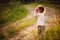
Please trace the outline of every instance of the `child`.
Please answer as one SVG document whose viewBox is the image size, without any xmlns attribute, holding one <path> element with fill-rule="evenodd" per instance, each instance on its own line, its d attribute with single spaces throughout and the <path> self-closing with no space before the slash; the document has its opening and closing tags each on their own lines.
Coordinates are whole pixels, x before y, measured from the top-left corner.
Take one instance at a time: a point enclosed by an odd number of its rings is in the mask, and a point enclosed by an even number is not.
<svg viewBox="0 0 60 40">
<path fill-rule="evenodd" d="M 37 20 L 38 32 L 39 35 L 43 32 L 44 28 L 44 12 L 43 14 L 44 10 L 44 7 L 37 7 L 37 9 L 35 9 L 34 14 L 36 18 L 37 16 Z"/>
</svg>

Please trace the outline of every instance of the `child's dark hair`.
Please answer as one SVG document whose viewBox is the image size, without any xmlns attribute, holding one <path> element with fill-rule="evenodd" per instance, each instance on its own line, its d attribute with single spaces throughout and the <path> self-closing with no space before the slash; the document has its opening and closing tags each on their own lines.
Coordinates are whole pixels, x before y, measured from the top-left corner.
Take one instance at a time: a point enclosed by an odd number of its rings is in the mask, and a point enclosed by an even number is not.
<svg viewBox="0 0 60 40">
<path fill-rule="evenodd" d="M 42 11 L 39 13 L 43 13 L 44 11 L 44 7 L 38 7 L 38 10 Z"/>
</svg>

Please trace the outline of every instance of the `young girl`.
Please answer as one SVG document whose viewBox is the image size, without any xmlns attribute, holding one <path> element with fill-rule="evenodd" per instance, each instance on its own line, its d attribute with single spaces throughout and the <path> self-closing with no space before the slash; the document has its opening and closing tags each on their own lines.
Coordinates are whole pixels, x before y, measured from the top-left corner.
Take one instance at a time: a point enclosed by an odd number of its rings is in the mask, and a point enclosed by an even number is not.
<svg viewBox="0 0 60 40">
<path fill-rule="evenodd" d="M 44 28 L 44 12 L 43 14 L 44 10 L 44 7 L 40 6 L 42 7 L 37 7 L 37 9 L 35 9 L 34 14 L 36 18 L 37 16 L 37 21 L 38 33 L 39 35 L 43 32 Z"/>
</svg>

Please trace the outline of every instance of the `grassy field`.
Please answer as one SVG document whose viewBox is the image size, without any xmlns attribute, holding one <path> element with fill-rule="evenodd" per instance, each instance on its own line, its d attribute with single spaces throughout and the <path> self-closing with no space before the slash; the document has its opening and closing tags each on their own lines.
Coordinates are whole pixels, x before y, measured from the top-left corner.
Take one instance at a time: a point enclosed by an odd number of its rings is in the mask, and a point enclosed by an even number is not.
<svg viewBox="0 0 60 40">
<path fill-rule="evenodd" d="M 28 12 L 23 5 L 22 5 L 18 3 L 13 3 L 15 4 L 3 5 L 5 6 L 0 6 L 1 10 L 0 15 L 0 24 L 10 22 L 20 19 L 24 18 L 28 13 Z"/>
<path fill-rule="evenodd" d="M 6 23 L 16 21 L 16 20 L 24 18 L 28 13 L 28 12 L 24 6 L 20 4 L 15 4 L 17 3 L 10 5 L 6 5 L 2 7 L 1 5 L 1 9 L 2 9 L 0 13 L 1 14 L 0 17 L 0 22 L 1 24 L 4 23 L 2 24 Z M 10 38 L 14 36 L 23 29 L 30 25 L 31 25 L 37 20 L 34 18 L 30 18 L 32 19 L 28 19 L 23 21 L 15 26 L 12 26 L 5 29 L 0 32 L 0 40 L 2 40 Z"/>
<path fill-rule="evenodd" d="M 2 32 L 0 34 L 0 40 L 4 40 L 2 39 L 6 38 L 4 39 L 9 38 L 13 37 L 23 29 L 30 25 L 32 25 L 36 20 L 34 17 L 33 18 L 23 21 L 16 26 L 12 26 L 7 28 Z"/>
<path fill-rule="evenodd" d="M 44 38 L 46 40 L 60 40 L 60 27 L 59 23 L 55 23 L 55 25 L 50 27 L 48 31 L 46 31 L 45 35 L 39 39 L 41 39 L 42 40 L 44 36 Z"/>
<path fill-rule="evenodd" d="M 20 19 L 24 18 L 28 13 L 24 6 L 23 6 L 19 4 L 18 5 L 8 6 L 5 8 L 4 7 L 4 12 L 0 12 L 2 13 L 0 21 L 0 23 L 4 23 L 9 22 Z M 7 28 L 8 29 L 3 30 L 3 32 L 0 32 L 0 40 L 4 40 L 4 39 L 13 37 L 14 36 L 23 29 L 30 25 L 31 25 L 37 20 L 34 18 L 33 18 L 23 21 L 16 26 L 12 26 Z M 60 40 L 59 38 L 60 38 L 59 34 L 60 36 L 60 28 L 59 23 L 60 22 L 56 21 L 53 26 L 50 27 L 49 30 L 48 29 L 45 33 L 45 36 L 44 34 L 42 38 L 42 35 L 40 39 L 43 40 L 43 39 L 47 40 Z M 29 33 L 31 34 L 36 37 L 35 38 L 36 40 L 40 40 L 38 38 L 40 37 L 35 34 L 36 32 L 36 30 L 33 30 Z M 29 5 L 32 7 L 34 7 L 40 4 L 26 4 Z M 45 38 L 43 38 L 43 37 L 44 37 Z M 28 38 L 28 40 L 29 40 L 29 39 Z"/>
<path fill-rule="evenodd" d="M 30 34 L 32 34 L 34 36 L 35 40 L 60 40 L 60 26 L 58 21 L 56 21 L 52 26 L 47 29 L 49 30 L 43 31 L 45 32 L 41 35 L 36 35 L 36 31 L 38 30 L 32 30 Z"/>
</svg>

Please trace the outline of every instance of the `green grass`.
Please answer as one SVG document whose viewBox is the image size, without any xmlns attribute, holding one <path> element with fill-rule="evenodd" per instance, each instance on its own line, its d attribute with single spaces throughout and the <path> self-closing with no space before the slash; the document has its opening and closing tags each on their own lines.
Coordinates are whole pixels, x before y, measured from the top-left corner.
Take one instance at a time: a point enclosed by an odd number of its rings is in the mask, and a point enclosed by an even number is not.
<svg viewBox="0 0 60 40">
<path fill-rule="evenodd" d="M 17 34 L 23 29 L 29 26 L 30 25 L 31 25 L 37 20 L 34 18 L 32 18 L 27 20 L 20 22 L 22 23 L 17 24 L 17 26 L 12 26 L 5 29 L 3 35 L 4 36 L 3 38 L 4 40 L 4 37 L 8 38 L 9 38 L 13 37 Z M 2 37 L 2 36 L 1 35 L 1 37 Z"/>
<path fill-rule="evenodd" d="M 48 29 L 50 30 L 46 31 L 45 40 L 60 40 L 60 27 L 59 23 L 55 23 L 55 25 Z"/>
<path fill-rule="evenodd" d="M 0 40 L 4 40 L 5 38 L 4 34 L 0 32 Z"/>
<path fill-rule="evenodd" d="M 0 24 L 5 23 L 11 22 L 16 20 L 24 18 L 28 13 L 28 12 L 23 5 L 18 3 L 13 3 L 15 4 L 9 4 L 4 6 L 0 6 L 1 10 L 0 15 Z"/>
<path fill-rule="evenodd" d="M 33 23 L 37 20 L 34 18 L 30 18 L 32 19 L 29 19 L 25 21 L 24 21 L 17 26 L 16 28 L 18 31 L 23 29 L 30 25 L 35 24 Z"/>
<path fill-rule="evenodd" d="M 42 37 L 39 37 L 39 35 L 35 36 L 34 34 L 36 40 L 40 40 L 38 39 L 43 40 L 60 40 L 60 27 L 59 22 L 55 22 L 53 26 L 52 24 L 52 26 L 48 28 L 49 29 L 45 31 L 44 34 L 40 35 Z"/>
</svg>

